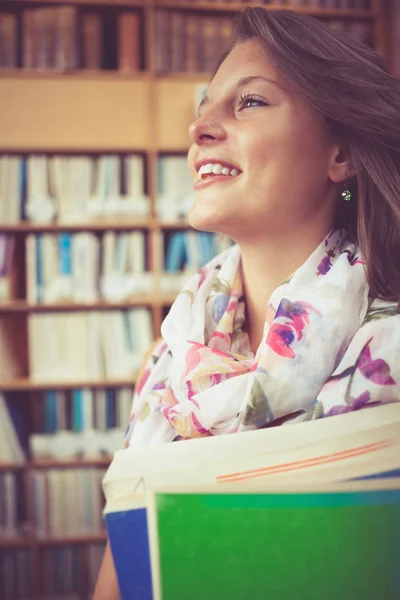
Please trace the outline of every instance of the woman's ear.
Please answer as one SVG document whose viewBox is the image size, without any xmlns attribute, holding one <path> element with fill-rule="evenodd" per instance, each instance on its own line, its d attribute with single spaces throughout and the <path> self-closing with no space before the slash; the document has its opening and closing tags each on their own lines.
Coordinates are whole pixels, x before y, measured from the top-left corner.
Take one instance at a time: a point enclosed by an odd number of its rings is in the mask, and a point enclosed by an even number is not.
<svg viewBox="0 0 400 600">
<path fill-rule="evenodd" d="M 354 176 L 356 172 L 352 159 L 348 150 L 339 145 L 335 145 L 332 149 L 332 152 L 328 169 L 328 176 L 331 181 L 335 183 L 340 183 Z"/>
</svg>

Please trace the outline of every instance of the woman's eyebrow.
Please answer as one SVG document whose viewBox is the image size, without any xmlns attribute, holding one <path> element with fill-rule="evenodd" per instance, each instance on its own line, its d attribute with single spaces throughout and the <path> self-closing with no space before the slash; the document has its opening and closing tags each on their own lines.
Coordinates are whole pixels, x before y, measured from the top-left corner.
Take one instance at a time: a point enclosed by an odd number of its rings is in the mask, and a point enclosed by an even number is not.
<svg viewBox="0 0 400 600">
<path fill-rule="evenodd" d="M 270 84 L 273 84 L 283 90 L 283 86 L 277 81 L 273 79 L 264 76 L 258 75 L 253 76 L 249 76 L 240 78 L 237 82 L 235 86 L 238 89 L 246 86 L 253 81 L 258 80 L 264 81 Z M 197 118 L 201 117 L 200 116 L 200 111 L 209 101 L 209 97 L 206 95 L 204 95 L 198 107 L 197 112 Z"/>
<path fill-rule="evenodd" d="M 247 85 L 255 80 L 260 80 L 264 81 L 268 83 L 271 83 L 283 89 L 283 86 L 277 81 L 273 79 L 264 76 L 258 75 L 256 76 L 250 76 L 244 77 L 239 79 L 237 83 L 237 87 L 243 87 Z"/>
</svg>

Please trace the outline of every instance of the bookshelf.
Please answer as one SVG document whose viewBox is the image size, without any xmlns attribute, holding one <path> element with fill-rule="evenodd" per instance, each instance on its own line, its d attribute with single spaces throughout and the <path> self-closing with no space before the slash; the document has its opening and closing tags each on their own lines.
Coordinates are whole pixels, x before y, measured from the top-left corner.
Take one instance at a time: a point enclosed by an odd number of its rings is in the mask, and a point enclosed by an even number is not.
<svg viewBox="0 0 400 600">
<path fill-rule="evenodd" d="M 235 1 L 155 0 L 2 0 L 0 11 L 14 16 L 18 21 L 17 40 L 22 36 L 22 15 L 27 11 L 65 6 L 74 7 L 78 23 L 87 15 L 98 15 L 103 25 L 103 44 L 114 48 L 109 57 L 103 51 L 101 68 L 83 68 L 78 59 L 75 67 L 49 67 L 35 68 L 24 66 L 23 46 L 18 46 L 18 61 L 15 67 L 0 66 L 0 156 L 90 156 L 95 160 L 104 155 L 123 157 L 133 155 L 143 157 L 144 187 L 149 204 L 148 216 L 103 216 L 65 222 L 57 219 L 46 222 L 20 221 L 0 222 L 0 235 L 6 234 L 15 238 L 14 259 L 10 280 L 10 298 L 0 301 L 0 326 L 7 321 L 11 327 L 14 347 L 19 351 L 19 368 L 11 375 L 0 369 L 0 392 L 8 396 L 10 402 L 23 412 L 30 433 L 34 431 L 43 394 L 59 393 L 67 398 L 83 389 L 95 394 L 120 389 L 134 391 L 135 374 L 121 376 L 54 377 L 48 380 L 32 376 L 32 361 L 29 355 L 30 320 L 35 317 L 92 314 L 110 314 L 139 308 L 150 311 L 153 337 L 158 335 L 164 314 L 173 301 L 175 292 L 159 288 L 164 269 L 165 238 L 190 228 L 184 218 L 160 219 L 157 202 L 160 161 L 162 157 L 184 157 L 189 145 L 187 130 L 194 117 L 196 87 L 206 83 L 210 73 L 193 60 L 193 46 L 183 69 L 176 55 L 180 46 L 165 48 L 164 54 L 171 54 L 169 68 L 162 55 L 162 45 L 168 38 L 168 32 L 160 38 L 160 14 L 167 15 L 163 27 L 195 26 L 194 43 L 198 43 L 208 26 L 220 36 L 219 45 L 214 45 L 215 57 L 221 52 L 225 40 L 218 27 L 226 23 L 243 4 Z M 4 596 L 34 600 L 63 597 L 67 593 L 79 599 L 89 598 L 105 538 L 104 532 L 65 535 L 39 536 L 35 524 L 35 487 L 49 472 L 79 478 L 79 470 L 89 473 L 104 472 L 109 462 L 109 458 L 36 458 L 29 456 L 26 463 L 0 462 L 0 492 L 3 478 L 9 474 L 15 477 L 19 506 L 18 517 L 24 528 L 11 536 L 0 535 L 0 580 L 6 564 L 11 569 L 22 562 L 30 561 L 30 582 L 22 582 L 20 588 Z M 55 236 L 89 234 L 101 241 L 106 234 L 127 235 L 138 230 L 145 236 L 147 269 L 153 277 L 153 289 L 118 299 L 100 297 L 86 301 L 63 299 L 33 302 L 28 298 L 29 276 L 28 238 L 41 235 Z M 357 23 L 359 31 L 370 30 L 373 45 L 386 59 L 392 71 L 396 68 L 393 17 L 390 1 L 382 0 L 336 2 L 343 8 L 328 8 L 328 1 L 298 3 L 289 0 L 285 3 L 247 2 L 251 4 L 273 8 L 288 8 L 324 19 L 336 26 L 350 28 Z M 117 55 L 118 41 L 117 14 L 133 14 L 141 34 L 139 54 L 133 55 L 129 68 L 120 68 Z M 72 574 L 76 585 L 74 591 L 66 585 L 55 592 L 50 589 L 46 569 L 56 548 L 65 553 L 68 566 L 79 558 L 82 567 Z M 108 22 L 113 23 L 114 31 L 107 31 Z"/>
</svg>

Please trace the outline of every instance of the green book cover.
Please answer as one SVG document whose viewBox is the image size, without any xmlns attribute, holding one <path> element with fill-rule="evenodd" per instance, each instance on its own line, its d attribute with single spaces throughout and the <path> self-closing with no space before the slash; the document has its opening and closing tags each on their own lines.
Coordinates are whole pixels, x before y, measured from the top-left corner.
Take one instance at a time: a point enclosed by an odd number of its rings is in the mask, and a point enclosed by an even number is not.
<svg viewBox="0 0 400 600">
<path fill-rule="evenodd" d="M 192 494 L 159 493 L 155 495 L 157 540 L 150 542 L 158 545 L 161 594 L 162 600 L 326 600 L 398 600 L 400 596 L 400 490 L 393 489 L 384 491 L 275 494 Z"/>
</svg>

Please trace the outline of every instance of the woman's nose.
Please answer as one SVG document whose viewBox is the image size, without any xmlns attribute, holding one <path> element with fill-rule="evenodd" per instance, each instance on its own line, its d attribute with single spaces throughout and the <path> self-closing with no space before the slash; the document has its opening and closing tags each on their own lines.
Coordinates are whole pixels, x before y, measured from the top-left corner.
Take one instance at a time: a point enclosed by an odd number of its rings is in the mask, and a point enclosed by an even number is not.
<svg viewBox="0 0 400 600">
<path fill-rule="evenodd" d="M 196 119 L 189 127 L 189 135 L 192 141 L 197 144 L 202 144 L 215 141 L 219 141 L 225 138 L 226 135 L 224 127 L 214 119 L 203 116 Z"/>
</svg>

